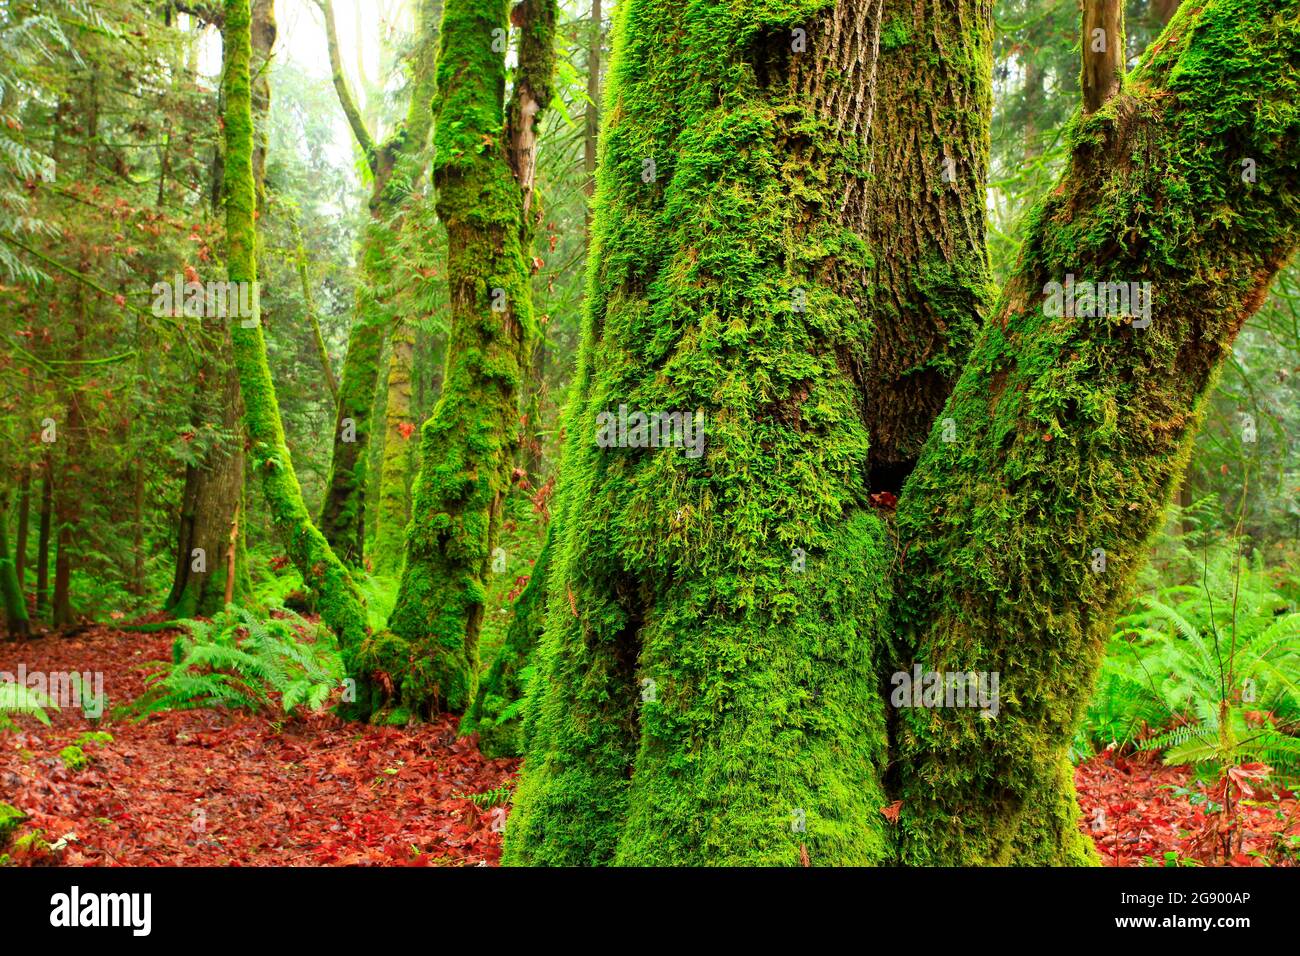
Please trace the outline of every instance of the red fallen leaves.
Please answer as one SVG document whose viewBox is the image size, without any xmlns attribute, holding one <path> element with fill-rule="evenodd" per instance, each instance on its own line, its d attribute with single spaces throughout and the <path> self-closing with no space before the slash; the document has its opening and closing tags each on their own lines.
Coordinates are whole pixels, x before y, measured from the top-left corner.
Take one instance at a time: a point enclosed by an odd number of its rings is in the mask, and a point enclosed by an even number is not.
<svg viewBox="0 0 1300 956">
<path fill-rule="evenodd" d="M 887 806 L 880 808 L 880 812 L 884 815 L 886 819 L 892 823 L 897 823 L 903 802 L 902 800 L 898 800 Z"/>
<path fill-rule="evenodd" d="M 1139 866 L 1149 855 L 1159 864 L 1169 852 L 1210 865 L 1224 865 L 1220 839 L 1230 830 L 1236 847 L 1227 863 L 1243 866 L 1267 865 L 1267 861 L 1251 853 L 1268 855 L 1280 837 L 1300 834 L 1300 804 L 1293 794 L 1283 791 L 1276 800 L 1259 799 L 1260 806 L 1248 801 L 1254 790 L 1249 781 L 1261 781 L 1264 768 L 1254 764 L 1230 769 L 1228 778 L 1246 802 L 1232 801 L 1239 816 L 1205 811 L 1205 804 L 1194 806 L 1171 788 L 1195 788 L 1194 776 L 1188 767 L 1165 767 L 1155 753 L 1125 756 L 1110 750 L 1075 768 L 1075 781 L 1083 817 L 1079 829 L 1091 835 L 1107 866 Z M 1211 800 L 1223 805 L 1223 784 L 1207 789 Z M 1274 865 L 1289 862 L 1274 855 Z"/>
<path fill-rule="evenodd" d="M 893 510 L 897 504 L 897 496 L 891 492 L 885 491 L 870 494 L 870 500 L 875 507 L 881 508 L 887 510 Z"/>
<path fill-rule="evenodd" d="M 480 810 L 464 796 L 512 785 L 517 763 L 481 757 L 472 738 L 456 739 L 454 718 L 412 728 L 378 728 L 345 723 L 328 714 L 293 720 L 274 713 L 259 716 L 209 710 L 159 714 L 138 723 L 106 720 L 94 728 L 77 711 L 51 712 L 51 729 L 23 719 L 18 730 L 0 732 L 0 794 L 31 817 L 22 832 L 39 827 L 50 842 L 74 833 L 63 849 L 18 862 L 34 865 L 491 865 L 499 862 L 501 833 L 508 807 Z M 20 644 L 0 644 L 0 670 L 13 671 L 21 661 L 29 671 L 102 671 L 111 708 L 141 693 L 148 662 L 168 659 L 175 633 L 130 634 L 96 626 L 73 639 L 47 638 Z M 65 769 L 58 752 L 90 728 L 109 731 L 114 742 L 85 747 L 95 763 L 76 774 Z"/>
</svg>

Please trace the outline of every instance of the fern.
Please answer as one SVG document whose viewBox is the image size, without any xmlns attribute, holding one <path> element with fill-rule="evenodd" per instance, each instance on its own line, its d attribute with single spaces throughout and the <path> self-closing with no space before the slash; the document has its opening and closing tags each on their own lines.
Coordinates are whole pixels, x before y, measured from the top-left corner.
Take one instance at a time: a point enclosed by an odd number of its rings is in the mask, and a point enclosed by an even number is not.
<svg viewBox="0 0 1300 956">
<path fill-rule="evenodd" d="M 175 641 L 171 666 L 164 665 L 146 680 L 146 692 L 134 704 L 141 716 L 158 711 L 214 707 L 261 711 L 273 705 L 277 694 L 281 711 L 288 714 L 321 709 L 342 678 L 342 664 L 329 633 L 294 615 L 264 620 L 232 604 L 210 622 L 196 620 L 180 622 L 188 632 Z"/>
<path fill-rule="evenodd" d="M 1285 731 L 1300 726 L 1300 617 L 1276 589 L 1258 554 L 1250 561 L 1238 555 L 1245 543 L 1229 539 L 1196 553 L 1180 545 L 1174 563 L 1183 563 L 1185 582 L 1151 589 L 1118 619 L 1077 746 L 1133 745 L 1143 750 L 1164 751 L 1166 763 L 1199 765 L 1206 770 L 1228 763 L 1262 761 L 1288 775 L 1296 772 L 1299 742 Z M 1227 715 L 1227 728 L 1221 726 L 1221 713 Z"/>
<path fill-rule="evenodd" d="M 44 712 L 46 708 L 58 710 L 58 706 L 45 695 L 31 688 L 9 681 L 0 684 L 0 729 L 7 729 L 15 725 L 9 715 L 15 714 L 32 717 L 46 726 L 50 725 L 49 716 Z"/>
</svg>

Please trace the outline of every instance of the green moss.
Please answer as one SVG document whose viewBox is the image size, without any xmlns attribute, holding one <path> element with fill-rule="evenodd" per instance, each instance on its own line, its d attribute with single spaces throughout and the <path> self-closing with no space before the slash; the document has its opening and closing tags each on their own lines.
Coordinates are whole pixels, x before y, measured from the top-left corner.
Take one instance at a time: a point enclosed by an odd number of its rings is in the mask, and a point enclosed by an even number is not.
<svg viewBox="0 0 1300 956">
<path fill-rule="evenodd" d="M 89 766 L 92 761 L 91 757 L 85 753 L 81 747 L 76 745 L 70 745 L 60 750 L 60 757 L 66 769 L 73 772 L 79 771 Z"/>
<path fill-rule="evenodd" d="M 506 836 L 504 860 L 516 864 L 799 864 L 802 849 L 814 864 L 885 862 L 893 853 L 884 809 L 885 717 L 876 689 L 876 655 L 893 553 L 884 522 L 867 504 L 867 430 L 853 368 L 863 366 L 874 326 L 853 299 L 863 269 L 875 259 L 857 220 L 839 220 L 841 198 L 868 177 L 857 136 L 841 132 L 820 103 L 769 77 L 790 47 L 786 27 L 833 15 L 825 4 L 765 3 L 669 5 L 634 1 L 619 5 L 602 142 L 584 335 L 568 418 L 547 619 L 525 714 L 526 761 Z M 706 412 L 706 450 L 699 458 L 674 450 L 602 449 L 595 444 L 598 414 L 625 404 L 633 410 Z"/>
<path fill-rule="evenodd" d="M 0 801 L 0 851 L 8 846 L 18 828 L 27 818 L 26 814 L 9 804 Z"/>
<path fill-rule="evenodd" d="M 510 111 L 505 109 L 505 50 L 493 42 L 508 32 L 508 4 L 447 0 L 440 39 L 434 171 L 438 215 L 447 224 L 451 317 L 446 369 L 441 396 L 421 435 L 421 466 L 412 492 L 412 511 L 399 594 L 388 626 L 407 646 L 409 665 L 400 676 L 398 695 L 402 705 L 422 715 L 440 707 L 462 713 L 475 699 L 478 674 L 477 652 L 490 554 L 495 544 L 501 504 L 508 491 L 517 430 L 520 389 L 535 335 L 527 251 L 531 230 L 512 146 L 519 132 L 510 128 L 521 95 L 531 90 L 545 107 L 553 60 L 554 0 L 529 0 L 522 17 L 529 26 L 520 42 L 520 64 Z M 387 648 L 389 657 L 401 656 L 397 648 Z"/>
<path fill-rule="evenodd" d="M 1180 16 L 1119 95 L 1075 127 L 1072 166 L 1034 215 L 1016 274 L 979 340 L 942 416 L 955 421 L 957 441 L 942 442 L 938 423 L 899 501 L 899 537 L 909 544 L 894 612 L 901 636 L 900 667 L 1000 671 L 1002 706 L 996 720 L 915 710 L 902 714 L 898 734 L 904 862 L 928 864 L 1069 864 L 1096 861 L 1086 838 L 1080 836 L 1067 754 L 1113 623 L 1182 476 L 1205 401 L 1238 330 L 1296 244 L 1300 205 L 1300 82 L 1292 53 L 1300 44 L 1300 19 L 1261 0 L 1221 0 Z M 1149 328 L 1136 328 L 1124 317 L 1051 316 L 1043 309 L 1045 283 L 1075 280 L 1151 282 L 1154 304 Z M 1240 162 L 1254 157 L 1262 174 L 1255 185 L 1242 182 Z M 1105 551 L 1105 571 L 1093 571 L 1094 550 Z"/>
</svg>

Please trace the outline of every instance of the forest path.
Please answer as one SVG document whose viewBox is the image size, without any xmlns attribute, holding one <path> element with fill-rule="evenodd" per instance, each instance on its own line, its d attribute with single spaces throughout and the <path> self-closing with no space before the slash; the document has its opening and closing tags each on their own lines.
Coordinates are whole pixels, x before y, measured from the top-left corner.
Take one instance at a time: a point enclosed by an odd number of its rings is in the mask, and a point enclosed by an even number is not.
<svg viewBox="0 0 1300 956">
<path fill-rule="evenodd" d="M 481 809 L 465 796 L 513 786 L 519 761 L 485 759 L 470 738 L 456 740 L 454 717 L 411 728 L 381 728 L 342 722 L 329 713 L 298 719 L 206 709 L 155 714 L 139 722 L 119 718 L 93 722 L 73 707 L 50 712 L 51 728 L 21 717 L 17 728 L 0 732 L 0 797 L 30 816 L 20 833 L 39 828 L 50 843 L 68 837 L 62 850 L 15 854 L 15 863 L 78 865 L 497 865 L 506 808 Z M 1084 831 L 1092 834 L 1107 866 L 1135 866 L 1169 852 L 1210 862 L 1213 854 L 1196 843 L 1211 821 L 1174 789 L 1192 785 L 1189 768 L 1163 766 L 1156 755 L 1102 754 L 1075 768 Z M 130 633 L 99 625 L 70 637 L 48 636 L 23 643 L 0 643 L 0 673 L 80 673 L 101 674 L 110 710 L 141 695 L 151 662 L 168 660 L 176 632 Z M 1249 850 L 1263 850 L 1279 831 L 1300 834 L 1300 815 L 1294 795 L 1285 792 L 1278 804 L 1244 808 L 1245 846 L 1233 865 L 1261 865 Z M 88 731 L 108 731 L 113 741 L 83 745 L 91 761 L 84 769 L 71 770 L 59 754 Z"/>
<path fill-rule="evenodd" d="M 30 816 L 19 834 L 38 827 L 50 843 L 73 833 L 62 851 L 14 857 L 16 862 L 74 865 L 495 865 L 499 859 L 504 808 L 481 810 L 465 796 L 512 786 L 518 761 L 484 759 L 470 739 L 456 740 L 454 717 L 412 728 L 381 728 L 344 723 L 329 713 L 297 719 L 205 709 L 157 714 L 138 722 L 125 719 L 88 720 L 78 709 L 50 710 L 51 728 L 21 717 L 16 730 L 0 731 L 0 797 Z M 52 673 L 101 673 L 110 711 L 142 694 L 150 662 L 169 660 L 176 632 L 130 633 L 97 626 L 70 638 L 50 636 L 20 644 L 0 642 L 0 672 Z M 69 770 L 59 753 L 87 731 L 110 732 L 113 741 L 83 746 L 92 762 L 82 770 Z"/>
</svg>

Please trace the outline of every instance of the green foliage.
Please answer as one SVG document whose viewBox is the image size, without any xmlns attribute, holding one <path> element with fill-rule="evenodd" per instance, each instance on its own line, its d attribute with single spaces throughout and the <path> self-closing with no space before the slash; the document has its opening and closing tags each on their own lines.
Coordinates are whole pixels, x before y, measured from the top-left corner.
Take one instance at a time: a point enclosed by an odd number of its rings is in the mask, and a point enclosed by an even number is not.
<svg viewBox="0 0 1300 956">
<path fill-rule="evenodd" d="M 1088 746 L 1130 745 L 1149 750 L 1164 750 L 1167 764 L 1197 764 L 1199 771 L 1215 777 L 1224 766 L 1262 761 L 1289 776 L 1300 770 L 1300 741 L 1293 735 L 1300 722 L 1300 614 L 1279 588 L 1278 569 L 1268 569 L 1262 549 L 1245 556 L 1248 541 L 1221 536 L 1207 541 L 1199 551 L 1182 536 L 1176 538 L 1172 557 L 1146 576 L 1166 581 L 1138 597 L 1129 611 L 1118 618 L 1080 736 Z M 1292 587 L 1300 583 L 1296 568 L 1282 568 Z"/>
<path fill-rule="evenodd" d="M 273 705 L 277 694 L 281 711 L 290 714 L 321 709 L 344 675 L 341 662 L 330 632 L 286 611 L 284 616 L 261 619 L 244 609 L 229 606 L 211 622 L 196 620 L 179 622 L 190 632 L 175 641 L 172 664 L 149 677 L 146 690 L 134 707 L 142 715 L 159 711 L 221 706 L 259 711 Z"/>
<path fill-rule="evenodd" d="M 9 716 L 14 714 L 32 717 L 46 726 L 50 725 L 49 716 L 44 712 L 46 708 L 58 710 L 58 706 L 45 695 L 33 689 L 19 685 L 15 682 L 0 683 L 0 730 L 12 728 L 15 724 Z"/>
<path fill-rule="evenodd" d="M 468 794 L 458 794 L 456 798 L 469 800 L 481 810 L 488 810 L 498 806 L 504 806 L 510 802 L 514 789 L 506 784 L 493 790 L 480 793 Z"/>
</svg>

